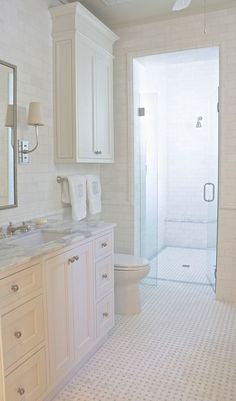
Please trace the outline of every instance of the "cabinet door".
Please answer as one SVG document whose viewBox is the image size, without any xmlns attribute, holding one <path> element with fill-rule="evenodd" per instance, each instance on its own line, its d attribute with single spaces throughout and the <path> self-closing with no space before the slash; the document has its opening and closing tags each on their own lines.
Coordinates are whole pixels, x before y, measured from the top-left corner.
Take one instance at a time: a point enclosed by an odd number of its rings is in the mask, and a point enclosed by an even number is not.
<svg viewBox="0 0 236 401">
<path fill-rule="evenodd" d="M 79 36 L 78 42 L 77 65 L 78 80 L 77 83 L 77 122 L 79 139 L 78 144 L 78 156 L 80 161 L 90 159 L 94 159 L 95 154 L 94 151 L 94 128 L 95 124 L 94 119 L 94 50 L 91 46 L 89 41 Z"/>
<path fill-rule="evenodd" d="M 69 259 L 72 253 L 66 252 L 48 260 L 45 265 L 46 277 L 47 299 L 48 321 L 50 372 L 50 379 L 51 383 L 56 383 L 68 373 L 73 363 L 73 331 L 72 308 L 71 286 L 70 267 Z"/>
<path fill-rule="evenodd" d="M 73 291 L 73 305 L 74 331 L 76 359 L 79 361 L 87 354 L 93 345 L 95 340 L 95 321 L 94 298 L 94 289 L 95 269 L 93 260 L 92 247 L 91 243 L 81 246 L 74 250 L 75 256 L 77 260 L 72 264 L 71 268 Z"/>
<path fill-rule="evenodd" d="M 101 52 L 97 52 L 95 62 L 95 121 L 94 144 L 94 151 L 97 158 L 102 160 L 113 161 L 113 146 L 114 148 L 113 139 L 113 91 L 112 84 L 113 80 L 112 73 L 113 62 L 111 57 Z"/>
</svg>

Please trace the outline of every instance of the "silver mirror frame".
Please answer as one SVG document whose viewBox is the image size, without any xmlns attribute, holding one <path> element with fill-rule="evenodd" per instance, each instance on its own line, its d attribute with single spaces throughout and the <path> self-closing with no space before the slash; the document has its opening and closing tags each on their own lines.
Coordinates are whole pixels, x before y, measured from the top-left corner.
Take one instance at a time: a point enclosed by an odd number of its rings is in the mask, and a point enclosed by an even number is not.
<svg viewBox="0 0 236 401">
<path fill-rule="evenodd" d="M 0 206 L 0 210 L 15 208 L 18 206 L 17 183 L 17 155 L 18 157 L 17 150 L 17 67 L 14 65 L 10 63 L 4 61 L 0 59 L 0 64 L 10 68 L 13 70 L 14 77 L 13 88 L 14 111 L 14 126 L 13 130 L 14 140 L 14 203 L 10 205 L 8 205 Z"/>
</svg>

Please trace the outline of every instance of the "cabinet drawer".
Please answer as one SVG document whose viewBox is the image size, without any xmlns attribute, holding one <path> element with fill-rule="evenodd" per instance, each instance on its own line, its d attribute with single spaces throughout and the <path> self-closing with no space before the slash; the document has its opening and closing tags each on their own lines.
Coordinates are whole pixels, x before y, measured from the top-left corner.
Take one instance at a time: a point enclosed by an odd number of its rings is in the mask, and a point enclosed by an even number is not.
<svg viewBox="0 0 236 401">
<path fill-rule="evenodd" d="M 43 304 L 41 296 L 28 302 L 8 313 L 2 317 L 2 335 L 3 351 L 4 367 L 6 369 L 41 342 L 44 340 Z"/>
<path fill-rule="evenodd" d="M 0 307 L 2 307 L 17 301 L 21 298 L 41 288 L 42 286 L 42 278 L 41 267 L 40 263 L 12 275 L 0 280 Z"/>
<path fill-rule="evenodd" d="M 104 256 L 113 252 L 113 239 L 112 234 L 111 232 L 104 235 L 95 240 L 95 257 L 98 258 Z"/>
<path fill-rule="evenodd" d="M 113 278 L 114 273 L 113 256 L 109 256 L 105 258 L 96 263 L 96 299 L 100 298 L 104 296 L 109 292 L 113 290 L 114 283 Z"/>
<path fill-rule="evenodd" d="M 101 337 L 105 335 L 112 328 L 114 324 L 114 297 L 113 293 L 110 293 L 97 304 L 96 318 L 97 324 L 97 337 Z"/>
<path fill-rule="evenodd" d="M 6 377 L 5 380 L 6 401 L 37 401 L 46 391 L 46 368 L 45 351 L 46 350 L 42 349 L 34 355 Z"/>
</svg>

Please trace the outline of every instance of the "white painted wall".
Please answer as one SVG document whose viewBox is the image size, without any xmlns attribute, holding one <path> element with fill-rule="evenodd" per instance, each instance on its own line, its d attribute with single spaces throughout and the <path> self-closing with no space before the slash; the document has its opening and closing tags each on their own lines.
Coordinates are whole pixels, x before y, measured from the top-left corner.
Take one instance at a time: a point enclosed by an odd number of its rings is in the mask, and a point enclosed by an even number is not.
<svg viewBox="0 0 236 401">
<path fill-rule="evenodd" d="M 31 157 L 31 164 L 22 166 L 18 165 L 18 208 L 6 210 L 0 210 L 0 225 L 5 224 L 10 220 L 14 221 L 30 219 L 32 217 L 53 213 L 61 209 L 60 192 L 60 186 L 56 182 L 56 174 L 77 173 L 99 173 L 100 169 L 98 165 L 55 166 L 53 159 L 53 138 L 52 61 L 51 19 L 47 7 L 61 4 L 56 0 L 1 0 L 0 24 L 1 28 L 0 43 L 0 59 L 7 61 L 17 66 L 18 129 L 18 138 L 29 139 L 32 146 L 34 139 L 33 127 L 27 126 L 27 114 L 29 101 L 41 101 L 43 110 L 45 126 L 39 129 L 39 148 Z"/>
<path fill-rule="evenodd" d="M 161 53 L 201 47 L 220 46 L 221 58 L 221 102 L 220 169 L 220 205 L 219 228 L 218 274 L 217 295 L 219 299 L 236 301 L 236 249 L 235 245 L 236 229 L 236 129 L 236 76 L 235 72 L 236 66 L 236 8 L 220 11 L 207 13 L 207 33 L 204 35 L 203 15 L 181 17 L 167 21 L 159 21 L 122 28 L 116 31 L 120 38 L 115 47 L 114 82 L 115 128 L 115 151 L 116 163 L 112 166 L 105 166 L 101 168 L 104 177 L 103 186 L 105 205 L 104 218 L 118 222 L 118 228 L 116 232 L 116 249 L 125 252 L 134 252 L 134 238 L 133 231 L 134 227 L 133 164 L 133 141 L 132 132 L 133 124 L 129 110 L 129 95 L 126 88 L 132 88 L 130 62 L 132 57 L 148 54 Z"/>
</svg>

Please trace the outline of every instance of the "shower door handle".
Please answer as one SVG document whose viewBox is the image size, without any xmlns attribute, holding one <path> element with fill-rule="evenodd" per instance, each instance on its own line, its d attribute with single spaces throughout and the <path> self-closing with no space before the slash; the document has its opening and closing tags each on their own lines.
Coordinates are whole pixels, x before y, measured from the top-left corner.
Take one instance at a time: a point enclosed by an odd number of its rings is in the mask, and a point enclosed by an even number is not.
<svg viewBox="0 0 236 401">
<path fill-rule="evenodd" d="M 203 194 L 204 200 L 204 201 L 209 202 L 213 202 L 215 199 L 215 185 L 212 183 L 205 183 L 204 188 Z M 207 188 L 210 187 L 212 188 L 212 195 L 211 199 L 207 199 Z"/>
</svg>

